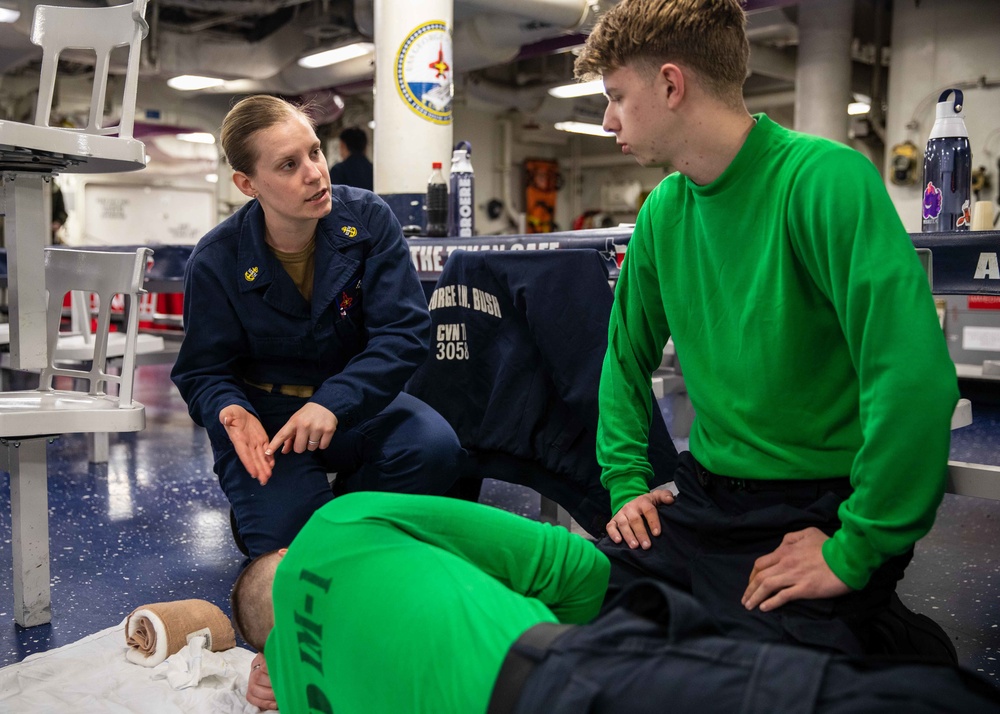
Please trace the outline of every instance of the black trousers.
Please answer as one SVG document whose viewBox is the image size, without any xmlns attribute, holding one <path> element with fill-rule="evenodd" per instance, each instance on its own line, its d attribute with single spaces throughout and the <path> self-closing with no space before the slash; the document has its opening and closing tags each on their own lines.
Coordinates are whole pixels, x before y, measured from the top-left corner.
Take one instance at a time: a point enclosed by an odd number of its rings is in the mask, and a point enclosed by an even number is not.
<svg viewBox="0 0 1000 714">
<path fill-rule="evenodd" d="M 856 659 L 792 645 L 753 642 L 719 635 L 704 610 L 692 598 L 661 583 L 640 580 L 619 597 L 610 611 L 591 624 L 569 629 L 544 649 L 516 642 L 508 656 L 526 659 L 532 665 L 512 708 L 493 708 L 490 712 L 525 714 L 711 714 L 877 714 L 995 713 L 1000 710 L 1000 691 L 973 674 L 952 666 Z M 494 701 L 508 684 L 501 677 L 494 692 Z"/>
<path fill-rule="evenodd" d="M 740 602 L 756 559 L 778 548 L 785 534 L 814 526 L 831 536 L 840 526 L 837 507 L 852 493 L 848 478 L 813 481 L 742 483 L 707 473 L 688 451 L 680 454 L 674 482 L 680 492 L 674 504 L 660 507 L 661 535 L 652 539 L 651 550 L 631 549 L 606 537 L 597 544 L 613 563 L 607 603 L 636 579 L 648 577 L 663 581 L 694 596 L 720 631 L 728 635 L 762 641 L 804 645 L 855 656 L 874 654 L 935 655 L 887 640 L 892 629 L 871 624 L 896 617 L 899 612 L 919 619 L 951 648 L 946 635 L 930 619 L 908 613 L 896 599 L 895 588 L 912 556 L 912 550 L 889 560 L 873 574 L 866 588 L 837 598 L 793 601 L 771 612 L 747 611 Z M 942 651 L 939 661 L 955 661 Z"/>
</svg>

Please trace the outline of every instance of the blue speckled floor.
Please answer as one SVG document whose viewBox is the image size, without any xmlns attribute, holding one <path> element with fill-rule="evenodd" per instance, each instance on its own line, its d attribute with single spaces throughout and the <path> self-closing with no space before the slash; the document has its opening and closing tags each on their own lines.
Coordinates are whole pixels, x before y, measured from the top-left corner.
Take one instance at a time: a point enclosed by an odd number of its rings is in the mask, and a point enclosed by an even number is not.
<svg viewBox="0 0 1000 714">
<path fill-rule="evenodd" d="M 52 624 L 23 630 L 12 622 L 9 478 L 0 475 L 0 666 L 17 662 L 29 654 L 63 645 L 121 621 L 134 607 L 153 602 L 186 598 L 208 599 L 228 611 L 228 592 L 243 560 L 230 538 L 227 504 L 212 472 L 210 451 L 203 431 L 194 426 L 168 378 L 169 366 L 140 367 L 137 383 L 138 398 L 147 406 L 147 430 L 111 438 L 111 461 L 106 465 L 87 465 L 84 436 L 65 436 L 49 447 L 52 604 Z M 954 639 L 963 664 L 1000 680 L 1000 502 L 947 496 L 932 533 L 920 543 L 900 592 L 909 605 L 939 621 Z M 1000 465 L 1000 408 L 974 401 L 975 424 L 953 433 L 953 458 Z M 523 487 L 488 481 L 482 499 L 534 518 L 538 515 L 538 497 Z"/>
<path fill-rule="evenodd" d="M 913 609 L 931 617 L 944 627 L 955 644 L 963 664 L 1000 682 L 1000 518 L 1000 501 L 950 495 L 946 495 L 931 533 L 917 544 L 915 557 L 898 589 L 902 599 Z M 1000 466 L 1000 392 L 992 385 L 979 382 L 962 382 L 962 391 L 973 403 L 973 424 L 952 432 L 952 460 Z"/>
</svg>

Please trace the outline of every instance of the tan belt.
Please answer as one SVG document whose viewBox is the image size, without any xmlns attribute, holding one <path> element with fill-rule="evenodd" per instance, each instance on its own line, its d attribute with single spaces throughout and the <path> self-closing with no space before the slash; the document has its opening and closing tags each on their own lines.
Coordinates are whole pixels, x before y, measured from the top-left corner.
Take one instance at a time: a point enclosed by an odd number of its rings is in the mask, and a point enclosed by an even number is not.
<svg viewBox="0 0 1000 714">
<path fill-rule="evenodd" d="M 255 383 L 248 380 L 243 381 L 248 385 L 273 394 L 279 394 L 304 398 L 309 398 L 315 393 L 316 388 L 309 385 L 280 385 L 264 383 Z"/>
</svg>

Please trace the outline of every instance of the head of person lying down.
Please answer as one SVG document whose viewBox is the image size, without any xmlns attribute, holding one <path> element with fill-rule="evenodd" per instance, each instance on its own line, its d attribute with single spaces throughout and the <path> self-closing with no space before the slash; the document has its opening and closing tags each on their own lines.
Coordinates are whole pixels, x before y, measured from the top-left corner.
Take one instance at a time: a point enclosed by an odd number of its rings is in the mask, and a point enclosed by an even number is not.
<svg viewBox="0 0 1000 714">
<path fill-rule="evenodd" d="M 239 576 L 234 586 L 231 597 L 234 629 L 248 644 L 259 652 L 263 651 L 267 637 L 274 625 L 274 613 L 272 593 L 275 572 L 281 559 L 288 550 L 283 548 L 270 551 L 252 560 Z"/>
</svg>

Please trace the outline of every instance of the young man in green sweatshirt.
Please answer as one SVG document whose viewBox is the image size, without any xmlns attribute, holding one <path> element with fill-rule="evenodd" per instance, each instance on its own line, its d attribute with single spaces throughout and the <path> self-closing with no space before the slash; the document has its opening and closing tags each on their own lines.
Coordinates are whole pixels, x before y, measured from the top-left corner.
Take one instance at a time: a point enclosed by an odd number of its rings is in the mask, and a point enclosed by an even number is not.
<svg viewBox="0 0 1000 714">
<path fill-rule="evenodd" d="M 917 542 L 930 528 L 945 487 L 950 420 L 959 392 L 925 274 L 874 165 L 843 144 L 786 130 L 765 116 L 748 114 L 742 97 L 749 47 L 739 0 L 623 0 L 600 20 L 575 64 L 578 78 L 603 77 L 608 103 L 603 125 L 641 165 L 665 165 L 675 170 L 651 194 L 640 211 L 617 286 L 600 389 L 598 457 L 613 504 L 605 550 L 614 563 L 613 589 L 633 575 L 653 575 L 693 592 L 728 630 L 756 637 L 798 641 L 852 653 L 913 651 L 897 638 L 872 635 L 874 621 L 908 630 L 909 614 L 893 593 Z M 646 485 L 651 472 L 646 457 L 649 378 L 672 336 L 696 416 L 675 480 L 681 495 L 675 501 Z"/>
</svg>

